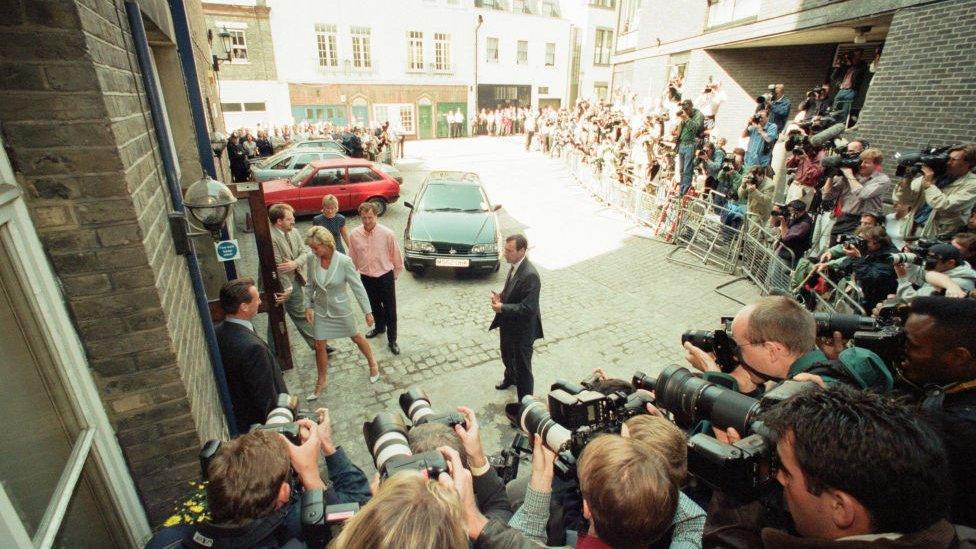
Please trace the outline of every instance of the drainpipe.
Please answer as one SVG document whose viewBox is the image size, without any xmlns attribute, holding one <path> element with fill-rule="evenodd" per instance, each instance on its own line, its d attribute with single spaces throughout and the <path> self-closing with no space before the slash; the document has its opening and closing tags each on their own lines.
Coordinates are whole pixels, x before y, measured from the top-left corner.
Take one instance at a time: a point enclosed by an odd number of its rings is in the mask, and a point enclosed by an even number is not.
<svg viewBox="0 0 976 549">
<path fill-rule="evenodd" d="M 150 109 L 157 141 L 159 147 L 166 181 L 173 209 L 176 213 L 185 215 L 181 188 L 177 179 L 175 155 L 170 145 L 170 141 L 165 124 L 161 123 L 164 119 L 161 100 L 155 74 L 152 69 L 151 56 L 140 9 L 137 3 L 126 0 L 125 7 L 135 45 L 138 60 Z M 199 263 L 191 244 L 189 253 L 185 255 L 196 304 L 203 329 L 208 352 L 227 426 L 231 437 L 238 434 L 228 386 L 211 317 Z M 212 158 L 210 164 L 212 171 L 213 165 Z"/>
<path fill-rule="evenodd" d="M 474 54 L 474 89 L 473 93 L 474 97 L 474 107 L 473 112 L 469 114 L 468 118 L 472 121 L 470 136 L 475 136 L 475 127 L 474 120 L 475 120 L 479 111 L 478 98 L 479 91 L 478 86 L 478 57 L 479 39 L 478 41 L 479 30 L 483 22 L 483 18 L 481 14 L 477 14 L 477 23 L 475 27 Z"/>
</svg>

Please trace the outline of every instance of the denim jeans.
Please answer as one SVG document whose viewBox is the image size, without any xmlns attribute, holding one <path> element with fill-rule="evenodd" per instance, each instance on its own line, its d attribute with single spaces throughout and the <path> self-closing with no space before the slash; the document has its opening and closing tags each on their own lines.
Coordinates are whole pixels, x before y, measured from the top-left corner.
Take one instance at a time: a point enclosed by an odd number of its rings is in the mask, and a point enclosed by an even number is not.
<svg viewBox="0 0 976 549">
<path fill-rule="evenodd" d="M 681 166 L 680 195 L 684 195 L 692 185 L 693 173 L 693 167 L 695 156 L 695 147 L 693 143 L 691 144 L 680 145 L 678 149 Z"/>
<path fill-rule="evenodd" d="M 852 89 L 840 89 L 837 93 L 834 99 L 833 108 L 834 111 L 840 111 L 839 118 L 840 122 L 846 120 L 851 108 L 852 104 L 856 97 L 856 91 Z"/>
</svg>

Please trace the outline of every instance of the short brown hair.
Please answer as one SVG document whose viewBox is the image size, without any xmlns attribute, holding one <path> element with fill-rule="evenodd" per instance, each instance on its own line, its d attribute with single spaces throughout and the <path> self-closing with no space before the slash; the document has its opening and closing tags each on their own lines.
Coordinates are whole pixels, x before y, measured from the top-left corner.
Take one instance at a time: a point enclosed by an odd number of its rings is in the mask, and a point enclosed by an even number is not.
<svg viewBox="0 0 976 549">
<path fill-rule="evenodd" d="M 891 242 L 890 238 L 887 234 L 885 227 L 878 225 L 867 227 L 858 231 L 858 235 L 865 239 L 877 240 L 882 247 L 886 247 Z"/>
<path fill-rule="evenodd" d="M 360 215 L 368 211 L 374 213 L 372 214 L 378 215 L 378 209 L 374 203 L 366 201 L 360 204 L 357 210 Z"/>
<path fill-rule="evenodd" d="M 272 225 L 284 217 L 286 212 L 290 211 L 294 213 L 294 208 L 288 204 L 284 203 L 278 203 L 273 205 L 268 209 L 269 219 Z"/>
<path fill-rule="evenodd" d="M 615 435 L 602 435 L 588 443 L 578 461 L 578 470 L 581 493 L 589 508 L 595 530 L 600 540 L 617 549 L 644 547 L 660 538 L 671 527 L 678 500 L 678 490 L 661 455 L 649 449 L 645 443 Z"/>
<path fill-rule="evenodd" d="M 976 144 L 969 143 L 971 144 L 963 144 L 954 146 L 949 149 L 949 153 L 961 151 L 963 152 L 963 160 L 971 166 L 976 166 Z"/>
<path fill-rule="evenodd" d="M 396 474 L 383 481 L 378 491 L 368 503 L 348 521 L 330 547 L 337 549 L 410 548 L 416 547 L 454 549 L 464 549 L 468 547 L 459 497 L 454 488 L 443 485 L 435 479 L 428 479 L 419 472 L 411 471 Z"/>
<path fill-rule="evenodd" d="M 970 232 L 963 232 L 955 235 L 952 239 L 958 243 L 967 253 L 971 254 L 976 253 L 976 233 Z"/>
<path fill-rule="evenodd" d="M 527 248 L 527 240 L 524 235 L 519 233 L 510 236 L 505 239 L 506 242 L 514 242 L 517 250 L 523 250 Z"/>
<path fill-rule="evenodd" d="M 883 154 L 881 150 L 876 148 L 869 148 L 864 150 L 860 153 L 859 158 L 864 162 L 870 162 L 874 164 L 878 165 L 882 164 L 883 160 Z"/>
<path fill-rule="evenodd" d="M 625 422 L 630 438 L 647 444 L 653 450 L 659 452 L 668 464 L 671 476 L 676 484 L 681 485 L 687 476 L 687 437 L 685 433 L 671 422 L 660 416 L 652 415 L 639 415 L 629 419 Z"/>
<path fill-rule="evenodd" d="M 290 461 L 286 442 L 280 435 L 262 430 L 257 430 L 223 443 L 207 467 L 207 499 L 213 522 L 239 525 L 251 520 L 266 516 L 275 510 L 282 483 L 287 481 L 290 469 Z"/>
<path fill-rule="evenodd" d="M 457 451 L 461 458 L 462 465 L 468 469 L 467 455 L 463 448 L 460 438 L 452 428 L 444 424 L 438 423 L 426 423 L 413 427 L 408 433 L 408 441 L 411 452 L 417 454 L 434 450 L 442 446 L 447 446 Z"/>
<path fill-rule="evenodd" d="M 322 206 L 323 210 L 327 205 L 334 205 L 338 210 L 339 204 L 338 199 L 334 195 L 330 194 L 324 196 L 322 200 Z"/>
<path fill-rule="evenodd" d="M 242 277 L 227 282 L 222 285 L 219 294 L 219 302 L 222 310 L 228 314 L 236 314 L 243 303 L 250 303 L 252 297 L 250 293 L 250 287 L 255 285 L 254 279 L 249 277 Z"/>
<path fill-rule="evenodd" d="M 746 329 L 748 341 L 755 344 L 767 342 L 778 342 L 785 346 L 791 353 L 802 354 L 814 349 L 816 342 L 816 323 L 812 314 L 792 298 L 780 296 L 772 296 L 758 300 L 749 315 Z"/>
</svg>

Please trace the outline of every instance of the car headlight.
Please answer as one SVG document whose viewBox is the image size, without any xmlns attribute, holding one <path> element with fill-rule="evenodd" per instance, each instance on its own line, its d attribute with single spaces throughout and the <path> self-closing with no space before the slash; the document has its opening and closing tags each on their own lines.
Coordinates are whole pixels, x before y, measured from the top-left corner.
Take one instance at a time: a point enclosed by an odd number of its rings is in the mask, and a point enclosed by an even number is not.
<svg viewBox="0 0 976 549">
<path fill-rule="evenodd" d="M 497 253 L 498 248 L 496 243 L 490 243 L 486 244 L 477 244 L 473 245 L 471 249 L 471 253 Z"/>
<path fill-rule="evenodd" d="M 434 253 L 436 250 L 432 243 L 430 242 L 413 240 L 409 239 L 405 239 L 404 246 L 407 251 L 422 252 Z"/>
</svg>

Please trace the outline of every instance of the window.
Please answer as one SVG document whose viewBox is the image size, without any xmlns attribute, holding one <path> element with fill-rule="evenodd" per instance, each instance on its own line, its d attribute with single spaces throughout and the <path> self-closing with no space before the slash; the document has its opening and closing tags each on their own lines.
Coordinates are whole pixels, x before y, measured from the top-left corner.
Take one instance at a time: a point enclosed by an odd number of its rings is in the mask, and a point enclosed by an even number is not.
<svg viewBox="0 0 976 549">
<path fill-rule="evenodd" d="M 758 14 L 759 8 L 759 0 L 709 0 L 707 27 L 711 27 L 723 25 L 751 18 L 755 18 Z"/>
<path fill-rule="evenodd" d="M 364 183 L 374 181 L 382 180 L 382 177 L 375 173 L 368 167 L 351 167 L 348 169 L 349 175 L 349 183 Z"/>
<path fill-rule="evenodd" d="M 541 95 L 548 95 L 549 93 L 549 87 L 547 86 L 539 86 L 538 89 L 538 94 Z"/>
<path fill-rule="evenodd" d="M 531 14 L 530 10 L 526 4 L 525 0 L 513 0 L 513 11 L 516 13 L 520 13 Z"/>
<path fill-rule="evenodd" d="M 625 33 L 637 30 L 639 25 L 641 4 L 643 0 L 622 0 L 620 15 L 620 32 Z"/>
<path fill-rule="evenodd" d="M 300 169 L 305 167 L 308 163 L 313 161 L 317 159 L 315 154 L 308 153 L 298 154 L 295 160 L 294 169 Z"/>
<path fill-rule="evenodd" d="M 616 4 L 615 0 L 590 0 L 589 5 L 592 7 L 598 7 L 603 8 L 614 9 Z"/>
<path fill-rule="evenodd" d="M 545 58 L 545 66 L 554 66 L 555 62 L 555 43 L 546 43 Z"/>
<path fill-rule="evenodd" d="M 497 63 L 499 58 L 499 45 L 498 38 L 488 37 L 487 40 L 487 51 L 486 62 L 492 62 Z"/>
<path fill-rule="evenodd" d="M 593 65 L 609 65 L 612 46 L 612 39 L 613 31 L 609 29 L 596 29 L 596 37 L 594 47 Z"/>
<path fill-rule="evenodd" d="M 353 66 L 356 68 L 367 69 L 371 68 L 370 31 L 370 27 L 363 27 L 353 26 L 350 30 L 352 38 L 353 60 Z"/>
<path fill-rule="evenodd" d="M 286 156 L 281 160 L 270 167 L 270 169 L 278 170 L 287 169 L 292 160 L 292 156 Z"/>
<path fill-rule="evenodd" d="M 338 184 L 343 182 L 344 178 L 344 169 L 323 169 L 316 173 L 316 174 L 307 186 L 320 186 Z"/>
<path fill-rule="evenodd" d="M 435 70 L 440 71 L 451 71 L 450 50 L 450 35 L 445 33 L 434 33 L 435 59 Z"/>
<path fill-rule="evenodd" d="M 541 15 L 549 17 L 559 17 L 559 11 L 555 3 L 551 0 L 543 0 L 541 7 Z"/>
<path fill-rule="evenodd" d="M 231 63 L 248 63 L 248 57 L 247 48 L 244 30 L 232 29 L 227 30 L 231 37 Z"/>
<path fill-rule="evenodd" d="M 423 52 L 423 33 L 419 31 L 408 31 L 408 69 L 416 71 L 424 69 Z"/>
<path fill-rule="evenodd" d="M 221 110 L 226 113 L 227 112 L 242 112 L 243 109 L 241 103 L 221 103 Z"/>
<path fill-rule="evenodd" d="M 414 106 L 411 104 L 373 104 L 374 120 L 378 125 L 384 122 L 390 122 L 391 126 L 397 127 L 398 123 L 404 134 L 411 134 L 415 133 L 414 120 Z"/>
<path fill-rule="evenodd" d="M 602 100 L 608 99 L 607 98 L 608 84 L 605 82 L 594 82 L 594 93 L 597 99 Z"/>
<path fill-rule="evenodd" d="M 264 112 L 266 109 L 266 104 L 263 102 L 253 102 L 247 103 L 243 103 L 243 110 L 246 112 Z"/>
<path fill-rule="evenodd" d="M 315 28 L 316 32 L 319 67 L 337 67 L 337 34 L 336 25 L 316 24 Z"/>
<path fill-rule="evenodd" d="M 413 105 L 401 105 L 399 111 L 400 122 L 405 133 L 411 134 L 414 133 Z"/>
<path fill-rule="evenodd" d="M 528 60 L 528 42 L 521 40 L 517 42 L 517 53 L 516 60 L 517 64 L 527 64 Z"/>
</svg>

